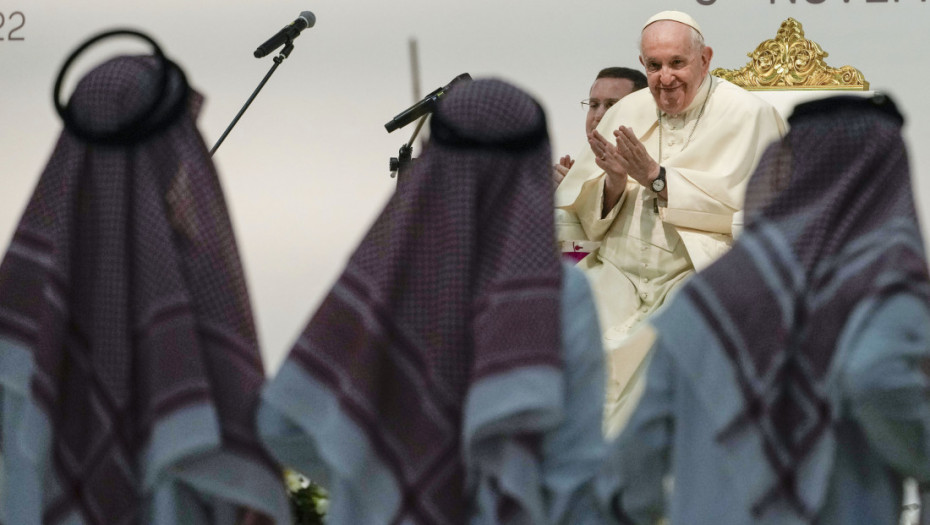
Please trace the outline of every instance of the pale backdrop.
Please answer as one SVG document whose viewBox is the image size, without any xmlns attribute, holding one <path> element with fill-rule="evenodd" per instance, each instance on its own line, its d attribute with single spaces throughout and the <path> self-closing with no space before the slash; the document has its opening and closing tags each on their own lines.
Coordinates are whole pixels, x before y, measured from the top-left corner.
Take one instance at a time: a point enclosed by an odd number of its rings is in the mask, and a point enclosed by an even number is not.
<svg viewBox="0 0 930 525">
<path fill-rule="evenodd" d="M 253 59 L 252 50 L 304 10 L 314 11 L 318 22 L 296 40 L 296 51 L 281 66 L 215 156 L 230 206 L 246 269 L 266 365 L 272 374 L 394 187 L 386 166 L 412 131 L 413 125 L 388 135 L 382 125 L 413 102 L 408 55 L 408 38 L 419 40 L 423 93 L 443 85 L 460 73 L 506 78 L 534 94 L 547 110 L 555 154 L 573 153 L 583 146 L 583 113 L 579 105 L 597 71 L 606 65 L 638 65 L 636 43 L 642 21 L 661 9 L 683 9 L 697 18 L 715 52 L 712 67 L 740 68 L 758 41 L 773 37 L 780 23 L 789 16 L 801 20 L 808 36 L 828 50 L 830 66 L 856 65 L 876 89 L 892 92 L 909 118 L 907 131 L 923 221 L 927 225 L 930 185 L 925 181 L 930 164 L 927 86 L 930 7 L 925 1 L 812 0 L 583 0 L 359 1 L 162 0 L 143 6 L 112 0 L 55 1 L 51 0 L 16 0 L 0 5 L 5 24 L 0 29 L 0 159 L 0 247 L 5 246 L 61 128 L 51 104 L 52 85 L 62 61 L 83 39 L 108 28 L 129 27 L 148 31 L 187 72 L 191 83 L 208 98 L 199 125 L 208 145 L 213 144 L 272 64 L 271 57 Z M 105 55 L 146 49 L 130 40 L 104 42 L 72 70 L 70 85 Z"/>
</svg>

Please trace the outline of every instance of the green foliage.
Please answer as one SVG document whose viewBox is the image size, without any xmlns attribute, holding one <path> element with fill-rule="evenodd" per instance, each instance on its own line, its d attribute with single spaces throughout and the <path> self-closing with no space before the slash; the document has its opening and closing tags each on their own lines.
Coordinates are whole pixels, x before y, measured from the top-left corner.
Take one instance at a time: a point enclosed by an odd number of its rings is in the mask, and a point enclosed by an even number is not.
<svg viewBox="0 0 930 525">
<path fill-rule="evenodd" d="M 285 470 L 285 478 L 289 497 L 295 519 L 295 525 L 323 525 L 328 505 L 328 494 L 323 488 L 313 483 L 302 475 L 292 470 Z"/>
</svg>

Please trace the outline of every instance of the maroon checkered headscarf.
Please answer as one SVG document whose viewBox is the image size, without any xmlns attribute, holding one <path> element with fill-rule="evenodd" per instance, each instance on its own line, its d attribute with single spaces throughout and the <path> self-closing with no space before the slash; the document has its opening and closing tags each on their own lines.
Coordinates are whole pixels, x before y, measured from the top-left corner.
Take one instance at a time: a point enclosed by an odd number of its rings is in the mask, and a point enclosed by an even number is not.
<svg viewBox="0 0 930 525">
<path fill-rule="evenodd" d="M 777 483 L 756 505 L 753 512 L 762 513 L 776 500 L 786 500 L 800 516 L 810 520 L 816 512 L 799 492 L 801 469 L 821 440 L 831 437 L 834 412 L 824 382 L 850 314 L 867 300 L 907 289 L 927 298 L 928 278 L 927 265 L 915 210 L 906 151 L 901 134 L 903 119 L 888 98 L 835 97 L 799 105 L 789 120 L 792 129 L 785 138 L 768 149 L 748 185 L 745 207 L 747 228 L 731 251 L 692 280 L 682 292 L 696 307 L 732 362 L 743 397 L 743 413 L 720 434 L 722 444 L 751 425 L 761 437 L 766 458 L 776 475 Z M 663 321 L 655 322 L 661 332 Z"/>
<path fill-rule="evenodd" d="M 164 478 L 142 453 L 152 445 L 157 424 L 182 409 L 199 406 L 213 407 L 220 430 L 222 443 L 214 445 L 280 480 L 280 475 L 257 441 L 253 418 L 264 376 L 241 263 L 217 174 L 194 122 L 202 97 L 190 90 L 179 68 L 162 57 L 126 56 L 107 61 L 84 76 L 68 104 L 67 123 L 20 221 L 0 270 L 0 335 L 31 350 L 36 369 L 31 381 L 31 397 L 51 424 L 51 469 L 45 480 L 43 523 L 57 523 L 76 511 L 87 524 L 142 523 L 144 499 L 152 488 L 143 479 Z M 159 445 L 185 449 L 187 435 L 161 436 L 173 442 Z M 162 74 L 168 76 L 162 99 L 153 104 Z"/>
<path fill-rule="evenodd" d="M 364 430 L 380 461 L 392 471 L 402 493 L 402 503 L 396 516 L 385 516 L 385 523 L 464 523 L 466 519 L 462 433 L 463 404 L 472 384 L 482 379 L 534 365 L 561 367 L 559 306 L 561 270 L 554 239 L 551 184 L 547 177 L 551 160 L 544 113 L 535 101 L 517 88 L 498 80 L 479 80 L 461 85 L 444 97 L 431 121 L 431 144 L 402 177 L 397 190 L 348 263 L 347 268 L 311 320 L 289 357 L 336 394 L 344 411 Z"/>
</svg>

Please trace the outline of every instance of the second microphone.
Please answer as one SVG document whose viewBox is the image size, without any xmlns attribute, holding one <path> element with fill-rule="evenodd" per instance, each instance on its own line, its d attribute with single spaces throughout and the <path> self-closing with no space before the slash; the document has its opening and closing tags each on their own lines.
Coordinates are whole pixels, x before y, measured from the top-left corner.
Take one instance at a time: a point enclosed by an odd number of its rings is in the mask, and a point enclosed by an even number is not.
<svg viewBox="0 0 930 525">
<path fill-rule="evenodd" d="M 254 55 L 257 58 L 261 58 L 267 55 L 290 40 L 296 38 L 303 30 L 314 26 L 315 22 L 315 15 L 309 11 L 302 11 L 295 21 L 281 29 L 279 32 L 262 44 L 255 50 Z"/>
</svg>

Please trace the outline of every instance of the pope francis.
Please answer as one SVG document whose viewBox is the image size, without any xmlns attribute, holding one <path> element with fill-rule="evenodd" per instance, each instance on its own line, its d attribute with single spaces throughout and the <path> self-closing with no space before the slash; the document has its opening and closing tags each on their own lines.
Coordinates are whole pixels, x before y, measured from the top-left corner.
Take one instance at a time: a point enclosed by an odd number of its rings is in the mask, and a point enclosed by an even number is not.
<svg viewBox="0 0 930 525">
<path fill-rule="evenodd" d="M 559 241 L 583 240 L 600 242 L 600 246 L 579 263 L 589 278 L 596 297 L 610 375 L 605 413 L 605 432 L 609 438 L 621 431 L 642 388 L 640 380 L 651 339 L 648 330 L 636 330 L 642 320 L 659 308 L 674 289 L 727 250 L 740 223 L 745 185 L 766 147 L 786 133 L 785 123 L 774 107 L 741 88 L 708 74 L 713 49 L 705 45 L 699 24 L 686 13 L 665 10 L 648 19 L 641 33 L 640 60 L 646 71 L 649 89 L 632 93 L 610 109 L 590 136 L 578 159 L 556 191 L 555 199 Z"/>
</svg>

